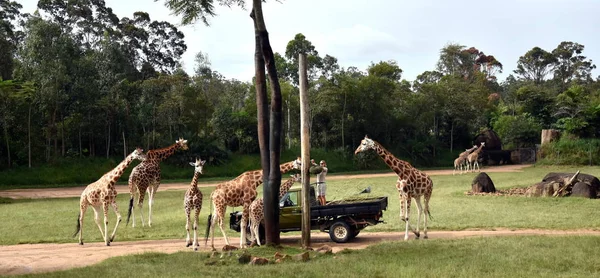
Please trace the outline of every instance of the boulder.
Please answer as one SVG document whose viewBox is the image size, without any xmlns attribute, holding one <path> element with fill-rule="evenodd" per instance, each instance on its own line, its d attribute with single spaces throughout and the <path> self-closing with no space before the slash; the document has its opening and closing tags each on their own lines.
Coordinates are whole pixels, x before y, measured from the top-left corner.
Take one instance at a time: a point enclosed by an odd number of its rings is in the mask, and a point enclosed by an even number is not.
<svg viewBox="0 0 600 278">
<path fill-rule="evenodd" d="M 525 195 L 527 197 L 552 197 L 555 191 L 558 190 L 560 183 L 551 181 L 547 182 L 540 182 L 535 184 L 531 186 L 526 190 Z"/>
<path fill-rule="evenodd" d="M 594 199 L 597 197 L 597 193 L 594 187 L 589 184 L 585 182 L 577 182 L 573 187 L 571 191 L 571 195 L 569 196 L 581 197 Z"/>
<path fill-rule="evenodd" d="M 472 192 L 477 193 L 492 193 L 496 192 L 496 190 L 494 184 L 491 179 L 485 172 L 480 172 L 474 179 L 472 183 Z"/>
<path fill-rule="evenodd" d="M 305 262 L 310 260 L 310 255 L 308 251 L 301 253 L 293 256 L 292 258 L 294 261 Z"/>
<path fill-rule="evenodd" d="M 481 142 L 485 142 L 485 145 L 484 150 L 502 150 L 502 144 L 500 139 L 496 132 L 494 132 L 494 131 L 489 129 L 482 132 L 478 135 L 475 137 L 474 142 L 475 145 L 479 146 Z"/>
<path fill-rule="evenodd" d="M 259 257 L 253 257 L 251 261 L 250 260 L 249 265 L 265 265 L 270 263 L 270 261 L 268 259 Z"/>
<path fill-rule="evenodd" d="M 596 177 L 592 175 L 581 173 L 579 173 L 577 177 L 577 182 L 584 182 L 588 184 L 592 187 L 595 192 L 600 192 L 600 180 Z M 552 181 L 564 183 L 570 179 L 575 173 L 564 173 L 550 172 L 541 180 L 545 182 L 548 181 Z"/>
</svg>

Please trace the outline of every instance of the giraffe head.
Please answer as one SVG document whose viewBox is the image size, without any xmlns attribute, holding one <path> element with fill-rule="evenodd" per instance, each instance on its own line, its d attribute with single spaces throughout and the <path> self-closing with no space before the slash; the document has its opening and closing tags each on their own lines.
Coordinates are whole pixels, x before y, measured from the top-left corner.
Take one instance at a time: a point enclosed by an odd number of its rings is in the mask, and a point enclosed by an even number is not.
<svg viewBox="0 0 600 278">
<path fill-rule="evenodd" d="M 300 178 L 302 177 L 300 173 L 297 173 L 290 176 L 294 179 L 294 182 L 301 182 L 302 179 Z"/>
<path fill-rule="evenodd" d="M 292 165 L 292 169 L 301 170 L 302 164 L 301 157 L 297 157 L 297 159 L 293 161 Z"/>
<path fill-rule="evenodd" d="M 182 138 L 181 138 L 175 142 L 178 146 L 179 148 L 183 150 L 187 150 L 188 148 L 187 144 L 187 140 L 185 140 Z"/>
<path fill-rule="evenodd" d="M 143 149 L 139 148 L 136 148 L 130 155 L 134 161 L 136 159 L 141 161 L 145 161 L 147 157 L 146 154 L 143 153 Z"/>
<path fill-rule="evenodd" d="M 369 138 L 365 135 L 365 137 L 361 142 L 360 144 L 355 151 L 355 155 L 361 152 L 372 149 L 375 150 L 376 148 L 376 144 L 373 140 Z"/>
<path fill-rule="evenodd" d="M 198 159 L 197 158 L 195 162 L 189 162 L 189 164 L 195 168 L 195 173 L 198 173 L 203 174 L 203 167 L 206 161 L 204 160 Z"/>
</svg>

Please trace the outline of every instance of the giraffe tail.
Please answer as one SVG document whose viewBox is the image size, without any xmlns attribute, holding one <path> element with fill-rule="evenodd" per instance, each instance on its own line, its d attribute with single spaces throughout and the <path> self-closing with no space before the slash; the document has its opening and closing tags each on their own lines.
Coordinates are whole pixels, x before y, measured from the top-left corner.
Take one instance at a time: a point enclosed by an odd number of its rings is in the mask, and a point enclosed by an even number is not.
<svg viewBox="0 0 600 278">
<path fill-rule="evenodd" d="M 133 195 L 132 195 L 129 202 L 128 214 L 126 222 L 126 227 L 128 224 L 132 213 L 133 207 L 134 199 Z"/>
<path fill-rule="evenodd" d="M 205 235 L 205 247 L 207 244 L 209 235 L 212 222 L 212 193 L 211 196 L 210 209 L 211 213 L 209 213 L 207 221 L 207 225 Z"/>
<path fill-rule="evenodd" d="M 73 235 L 73 237 L 77 236 L 81 230 L 80 221 L 81 213 L 80 213 L 77 218 L 76 232 Z"/>
</svg>

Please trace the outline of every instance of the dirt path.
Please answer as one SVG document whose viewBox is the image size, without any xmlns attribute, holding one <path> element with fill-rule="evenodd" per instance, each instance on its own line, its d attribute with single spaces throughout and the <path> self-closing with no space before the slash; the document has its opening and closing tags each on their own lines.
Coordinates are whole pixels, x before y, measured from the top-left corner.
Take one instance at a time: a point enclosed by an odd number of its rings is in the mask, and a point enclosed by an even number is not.
<svg viewBox="0 0 600 278">
<path fill-rule="evenodd" d="M 101 242 L 87 243 L 83 247 L 75 243 L 55 244 L 29 244 L 0 246 L 0 275 L 7 275 L 49 272 L 87 266 L 98 263 L 110 257 L 148 252 L 157 252 L 172 253 L 180 251 L 190 251 L 185 245 L 183 239 L 171 240 L 156 240 L 123 242 L 115 241 L 111 247 L 104 246 Z M 328 234 L 315 232 L 310 236 L 314 247 L 318 247 L 326 244 L 332 246 L 334 252 L 347 248 L 352 249 L 364 248 L 370 245 L 384 241 L 401 240 L 404 235 L 398 232 L 388 233 L 361 233 L 352 243 L 338 244 L 330 241 Z M 591 234 L 600 235 L 600 231 L 583 230 L 575 231 L 533 230 L 496 230 L 492 231 L 433 231 L 429 233 L 430 239 L 455 238 L 478 236 L 496 236 L 542 234 Z M 0 196 L 12 198 L 53 198 L 76 197 L 80 195 L 84 187 L 68 188 L 28 189 L 0 191 Z M 518 172 L 528 165 L 505 165 L 507 166 L 485 167 L 484 172 Z M 327 178 L 331 180 L 395 176 L 394 172 L 383 174 L 355 175 L 333 175 Z M 159 191 L 186 189 L 189 185 L 184 183 L 161 184 Z M 300 246 L 300 236 L 284 236 L 282 238 L 282 245 Z M 433 170 L 425 172 L 431 175 L 451 175 L 453 170 Z M 215 237 L 215 246 L 220 247 L 224 245 L 224 239 Z M 127 186 L 118 186 L 119 193 L 127 193 Z M 231 242 L 235 246 L 239 245 L 239 238 L 233 238 Z M 218 183 L 204 183 L 198 186 L 209 187 Z M 201 251 L 208 251 L 209 247 L 201 246 Z"/>
<path fill-rule="evenodd" d="M 87 266 L 98 263 L 110 257 L 151 252 L 173 253 L 181 251 L 193 252 L 185 246 L 184 239 L 174 240 L 168 240 L 157 240 L 122 242 L 115 241 L 110 247 L 104 246 L 102 242 L 86 243 L 83 247 L 75 243 L 55 244 L 32 244 L 0 246 L 0 275 L 8 275 L 49 272 Z M 600 231 L 586 230 L 559 231 L 555 230 L 497 230 L 491 231 L 429 231 L 429 240 L 474 237 L 505 236 L 518 235 L 578 235 L 587 234 L 600 236 Z M 396 232 L 388 233 L 379 232 L 375 233 L 361 233 L 353 242 L 342 244 L 331 242 L 327 233 L 311 233 L 312 248 L 316 248 L 325 245 L 331 246 L 334 252 L 346 249 L 361 249 L 373 244 L 388 241 L 402 241 L 403 233 Z M 295 236 L 282 236 L 282 245 L 299 247 L 301 238 L 299 234 Z M 215 246 L 220 247 L 224 245 L 224 239 L 215 237 Z M 235 246 L 239 246 L 239 238 L 233 238 L 230 243 Z M 199 251 L 210 251 L 210 247 L 206 247 L 202 243 Z"/>
<path fill-rule="evenodd" d="M 80 196 L 85 187 L 71 187 L 67 188 L 56 188 L 34 189 L 24 189 L 2 190 L 0 192 L 0 197 L 6 197 L 15 199 L 26 198 L 34 199 L 45 198 L 57 198 L 76 197 Z M 360 178 L 383 177 L 391 177 L 397 175 L 391 171 L 390 173 L 374 174 L 348 175 L 332 175 L 327 177 L 328 180 L 353 179 Z M 481 170 L 488 173 L 492 172 L 520 172 L 524 168 L 530 165 L 504 165 L 502 166 L 487 167 Z M 158 191 L 173 190 L 184 190 L 188 188 L 189 183 L 169 183 L 165 184 L 161 184 Z M 433 170 L 423 171 L 432 176 L 439 175 L 452 175 L 453 170 L 449 169 L 442 170 Z M 116 185 L 119 194 L 124 193 L 128 193 L 128 189 L 126 185 Z M 214 182 L 210 183 L 199 183 L 198 187 L 205 187 L 216 186 L 219 182 Z"/>
</svg>

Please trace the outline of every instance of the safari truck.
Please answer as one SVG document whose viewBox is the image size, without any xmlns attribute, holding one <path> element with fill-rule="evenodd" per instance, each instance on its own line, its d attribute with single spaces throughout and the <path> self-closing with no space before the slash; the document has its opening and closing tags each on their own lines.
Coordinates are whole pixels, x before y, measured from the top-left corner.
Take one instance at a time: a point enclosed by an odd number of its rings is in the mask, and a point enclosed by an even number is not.
<svg viewBox="0 0 600 278">
<path fill-rule="evenodd" d="M 319 205 L 315 195 L 314 187 L 310 185 L 311 230 L 318 230 L 329 233 L 331 240 L 338 243 L 344 243 L 353 239 L 359 234 L 361 230 L 370 225 L 375 225 L 382 222 L 383 210 L 387 209 L 388 201 L 387 197 L 354 197 L 330 202 L 323 206 Z M 280 232 L 301 231 L 302 215 L 302 201 L 301 186 L 295 185 L 281 199 L 279 203 L 280 211 Z M 230 214 L 230 229 L 240 232 L 242 211 L 235 211 Z M 259 228 L 259 235 L 262 243 L 265 238 L 264 227 L 262 222 Z M 370 192 L 370 188 L 366 188 L 362 193 Z M 249 223 L 247 229 L 249 235 Z"/>
</svg>

